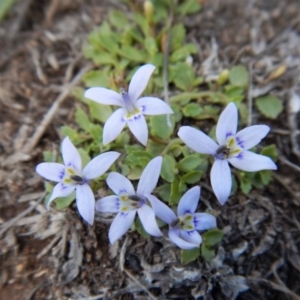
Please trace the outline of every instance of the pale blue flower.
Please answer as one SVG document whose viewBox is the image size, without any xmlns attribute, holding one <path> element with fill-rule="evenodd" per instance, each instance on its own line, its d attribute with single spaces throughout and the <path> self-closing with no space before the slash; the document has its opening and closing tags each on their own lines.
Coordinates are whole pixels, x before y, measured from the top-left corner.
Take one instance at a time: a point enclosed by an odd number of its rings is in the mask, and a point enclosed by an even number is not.
<svg viewBox="0 0 300 300">
<path fill-rule="evenodd" d="M 160 202 L 156 197 L 151 194 L 157 184 L 160 173 L 162 162 L 162 157 L 156 157 L 149 162 L 142 174 L 137 187 L 137 191 L 135 191 L 133 185 L 127 178 L 120 174 L 115 172 L 110 173 L 107 179 L 107 183 L 110 188 L 115 194 L 101 199 L 96 202 L 96 210 L 100 212 L 108 212 L 117 213 L 117 214 L 110 227 L 109 232 L 109 238 L 111 245 L 128 231 L 134 221 L 137 212 L 144 228 L 149 234 L 157 237 L 162 236 L 162 234 L 155 220 L 155 214 L 153 210 L 149 205 L 153 197 Z"/>
<path fill-rule="evenodd" d="M 65 197 L 71 194 L 76 188 L 76 203 L 80 214 L 85 221 L 92 225 L 94 221 L 95 207 L 95 200 L 94 195 L 88 183 L 91 179 L 95 179 L 105 173 L 108 169 L 115 161 L 119 157 L 120 153 L 112 151 L 98 155 L 87 164 L 83 170 L 81 166 L 82 165 L 80 154 L 67 136 L 62 143 L 62 155 L 64 164 L 56 163 L 47 163 L 47 162 L 37 165 L 36 172 L 44 178 L 58 183 L 54 188 L 51 196 L 47 204 L 47 208 L 49 209 L 50 204 L 56 197 Z"/>
<path fill-rule="evenodd" d="M 247 150 L 255 146 L 266 136 L 270 129 L 267 125 L 254 125 L 237 132 L 238 116 L 237 106 L 233 103 L 230 103 L 221 114 L 216 129 L 216 135 L 218 144 L 203 132 L 188 126 L 181 127 L 178 134 L 186 145 L 195 151 L 204 154 L 209 154 L 213 156 L 215 160 L 211 170 L 210 177 L 212 188 L 222 206 L 227 200 L 230 194 L 232 185 L 231 172 L 228 162 L 238 169 L 249 172 L 253 172 L 267 169 L 276 170 L 277 166 L 269 157 L 257 154 Z"/>
<path fill-rule="evenodd" d="M 156 216 L 169 225 L 169 229 L 168 234 L 171 241 L 179 247 L 183 249 L 192 249 L 200 246 L 202 239 L 198 232 L 216 227 L 216 219 L 213 215 L 205 213 L 195 213 L 197 208 L 200 196 L 200 187 L 196 186 L 187 191 L 182 197 L 177 208 L 177 215 L 165 204 L 152 198 L 151 203 Z"/>
<path fill-rule="evenodd" d="M 148 139 L 148 127 L 144 115 L 151 115 L 172 114 L 173 112 L 171 108 L 162 100 L 154 97 L 139 97 L 147 86 L 149 79 L 155 68 L 152 64 L 147 64 L 142 66 L 135 72 L 129 85 L 128 93 L 124 88 L 120 89 L 120 94 L 112 90 L 100 87 L 94 87 L 87 90 L 84 95 L 86 97 L 101 104 L 114 105 L 122 107 L 114 112 L 105 123 L 103 134 L 103 144 L 105 145 L 116 139 L 123 129 L 126 124 L 127 124 L 130 130 L 140 143 L 146 146 Z"/>
</svg>

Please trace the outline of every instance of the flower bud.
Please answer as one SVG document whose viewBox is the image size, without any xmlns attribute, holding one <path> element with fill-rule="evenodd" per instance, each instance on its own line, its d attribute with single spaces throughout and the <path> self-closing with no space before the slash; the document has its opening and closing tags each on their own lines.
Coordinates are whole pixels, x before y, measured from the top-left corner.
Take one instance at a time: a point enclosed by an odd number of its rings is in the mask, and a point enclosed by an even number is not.
<svg viewBox="0 0 300 300">
<path fill-rule="evenodd" d="M 217 83 L 220 85 L 222 85 L 226 83 L 229 77 L 229 71 L 228 69 L 224 69 L 220 74 L 217 80 Z"/>
<path fill-rule="evenodd" d="M 154 7 L 151 1 L 147 0 L 144 3 L 143 7 L 144 9 L 144 14 L 148 21 L 152 21 L 154 11 Z"/>
<path fill-rule="evenodd" d="M 293 90 L 289 99 L 288 106 L 289 111 L 291 114 L 295 114 L 299 112 L 300 110 L 300 96 L 296 93 Z"/>
</svg>

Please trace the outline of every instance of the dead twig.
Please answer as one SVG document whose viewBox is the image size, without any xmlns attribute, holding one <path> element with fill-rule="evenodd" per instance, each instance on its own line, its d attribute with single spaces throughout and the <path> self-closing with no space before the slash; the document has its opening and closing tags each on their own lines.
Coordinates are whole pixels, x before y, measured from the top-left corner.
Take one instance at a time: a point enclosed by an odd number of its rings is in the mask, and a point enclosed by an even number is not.
<svg viewBox="0 0 300 300">
<path fill-rule="evenodd" d="M 283 157 L 281 156 L 278 157 L 279 161 L 288 166 L 292 168 L 296 171 L 300 172 L 300 167 L 294 164 Z"/>
<path fill-rule="evenodd" d="M 173 11 L 172 9 L 170 12 L 169 18 L 168 29 L 164 46 L 164 53 L 163 72 L 163 80 L 164 92 L 163 90 L 165 102 L 170 106 L 168 85 L 168 62 L 169 58 L 170 38 L 170 30 L 172 26 L 174 16 Z M 167 124 L 170 129 L 172 125 L 171 121 L 170 116 L 168 113 L 166 117 L 167 119 Z"/>
<path fill-rule="evenodd" d="M 23 152 L 28 153 L 32 152 L 33 150 L 36 146 L 39 140 L 44 133 L 49 124 L 52 120 L 56 113 L 59 107 L 65 99 L 69 94 L 72 89 L 81 79 L 83 75 L 87 72 L 92 69 L 92 64 L 88 64 L 80 70 L 76 76 L 73 79 L 70 84 L 68 84 L 60 95 L 59 95 L 50 108 L 39 126 L 31 138 L 28 142 L 23 148 Z"/>
<path fill-rule="evenodd" d="M 16 17 L 16 19 L 11 28 L 9 31 L 8 38 L 11 40 L 13 40 L 20 29 L 27 13 L 30 6 L 32 0 L 24 0 L 20 2 L 20 4 L 18 14 Z"/>
<path fill-rule="evenodd" d="M 155 300 L 157 300 L 157 298 L 149 291 L 147 287 L 142 284 L 137 278 L 135 278 L 133 274 L 124 268 L 125 258 L 127 247 L 129 243 L 129 239 L 127 235 L 121 249 L 119 263 L 120 261 L 120 267 L 121 271 L 125 272 L 129 278 L 135 282 L 139 287 L 149 295 L 150 299 Z"/>
<path fill-rule="evenodd" d="M 293 199 L 297 201 L 293 201 L 295 205 L 299 206 L 300 205 L 299 201 L 300 203 L 300 197 L 291 189 L 287 183 L 285 183 L 283 179 L 278 175 L 274 172 L 272 172 L 273 179 L 274 177 L 287 191 L 293 198 Z"/>
<path fill-rule="evenodd" d="M 0 232 L 0 236 L 3 234 L 14 225 L 21 219 L 36 208 L 42 201 L 44 198 L 46 194 L 46 192 L 44 192 L 34 205 L 33 205 L 29 207 L 18 215 L 12 219 L 11 219 L 2 225 L 1 228 Z"/>
<path fill-rule="evenodd" d="M 249 109 L 248 116 L 247 125 L 250 126 L 251 126 L 252 122 L 252 118 L 253 100 L 252 90 L 253 88 L 253 76 L 252 72 L 253 66 L 253 62 L 250 62 L 249 67 L 249 81 L 248 98 L 248 111 Z"/>
<path fill-rule="evenodd" d="M 130 279 L 134 281 L 140 288 L 148 294 L 150 299 L 154 300 L 158 300 L 158 298 L 153 295 L 148 289 L 146 286 L 145 286 L 135 278 L 133 274 L 125 269 L 124 270 L 124 271 Z"/>
</svg>

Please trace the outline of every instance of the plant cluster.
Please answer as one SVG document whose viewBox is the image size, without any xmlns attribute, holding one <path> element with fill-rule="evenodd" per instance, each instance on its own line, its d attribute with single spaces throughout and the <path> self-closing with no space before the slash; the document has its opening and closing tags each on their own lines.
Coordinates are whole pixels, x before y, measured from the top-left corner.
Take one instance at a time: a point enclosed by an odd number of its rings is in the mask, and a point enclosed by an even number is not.
<svg viewBox="0 0 300 300">
<path fill-rule="evenodd" d="M 213 246 L 221 240 L 223 233 L 216 228 L 216 219 L 212 211 L 201 213 L 196 212 L 200 195 L 201 178 L 206 176 L 211 163 L 210 178 L 213 190 L 221 206 L 239 187 L 244 194 L 248 194 L 253 187 L 262 188 L 271 180 L 271 170 L 276 169 L 277 150 L 274 144 L 264 148 L 257 155 L 255 146 L 270 132 L 267 125 L 254 125 L 237 132 L 239 114 L 239 125 L 245 125 L 248 111 L 243 101 L 248 87 L 249 77 L 247 70 L 242 66 L 235 66 L 228 70 L 223 70 L 212 82 L 198 76 L 192 65 L 192 55 L 197 53 L 196 45 L 185 42 L 186 31 L 181 22 L 164 24 L 171 10 L 180 21 L 185 16 L 199 11 L 200 7 L 197 0 L 188 0 L 175 7 L 172 1 L 146 1 L 143 12 L 129 1 L 132 9 L 131 20 L 120 11 L 110 11 L 107 21 L 92 32 L 83 50 L 85 56 L 95 63 L 96 69 L 86 74 L 82 79 L 88 89 L 76 88 L 73 95 L 83 103 L 76 107 L 75 119 L 78 127 L 61 126 L 61 131 L 65 138 L 62 144 L 62 158 L 54 163 L 52 152 L 44 151 L 44 162 L 37 167 L 37 172 L 48 180 L 59 182 L 54 188 L 50 183 L 46 183 L 48 206 L 54 199 L 58 210 L 69 206 L 75 197 L 79 213 L 89 224 L 93 224 L 95 211 L 117 213 L 109 231 L 110 242 L 114 244 L 129 228 L 135 229 L 143 236 L 162 236 L 161 227 L 167 224 L 169 239 L 182 249 L 193 249 L 182 252 L 182 262 L 186 263 L 195 259 L 201 254 L 208 261 L 214 256 Z M 255 99 L 256 108 L 268 118 L 276 118 L 282 109 L 281 101 L 272 95 Z M 163 87 L 163 67 L 166 48 L 169 52 L 167 83 L 174 93 L 170 98 L 170 105 L 157 97 L 140 97 L 144 90 L 146 95 L 161 95 Z M 96 201 L 93 192 L 106 187 L 105 181 L 114 193 Z M 206 134 L 198 129 L 211 120 L 218 123 Z M 229 163 L 238 169 L 231 174 Z M 131 181 L 139 179 L 137 188 Z M 104 174 L 111 166 L 113 173 Z M 201 236 L 197 231 L 209 230 Z M 126 123 L 133 136 L 125 129 Z M 132 75 L 132 79 L 127 89 L 127 83 Z M 221 114 L 221 106 L 227 106 Z M 177 206 L 177 215 L 173 212 Z M 113 112 L 112 106 L 118 108 Z"/>
</svg>

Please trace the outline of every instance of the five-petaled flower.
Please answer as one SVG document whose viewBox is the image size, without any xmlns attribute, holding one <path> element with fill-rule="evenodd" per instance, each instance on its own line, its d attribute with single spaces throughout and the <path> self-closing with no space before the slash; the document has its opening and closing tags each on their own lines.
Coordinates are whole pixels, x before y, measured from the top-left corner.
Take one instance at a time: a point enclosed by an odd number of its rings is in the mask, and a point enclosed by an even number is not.
<svg viewBox="0 0 300 300">
<path fill-rule="evenodd" d="M 128 93 L 124 88 L 120 88 L 120 94 L 112 90 L 100 87 L 94 87 L 87 90 L 84 95 L 86 97 L 101 104 L 114 105 L 122 107 L 114 112 L 105 123 L 103 133 L 103 144 L 105 145 L 117 138 L 127 123 L 130 130 L 140 143 L 146 146 L 148 139 L 148 127 L 144 115 L 151 115 L 172 114 L 173 110 L 162 100 L 154 97 L 139 97 L 146 87 L 148 83 L 149 79 L 155 68 L 152 64 L 147 64 L 142 66 L 135 72 L 129 85 Z"/>
<path fill-rule="evenodd" d="M 179 247 L 183 249 L 192 249 L 200 246 L 202 239 L 200 235 L 197 231 L 201 231 L 217 227 L 216 226 L 216 219 L 213 215 L 206 213 L 195 213 L 197 208 L 200 196 L 200 186 L 195 186 L 186 192 L 182 197 L 177 208 L 177 217 L 175 214 L 167 205 L 161 202 L 155 201 L 152 202 L 152 206 L 156 216 L 169 225 L 169 230 L 168 234 L 171 241 Z"/>
<path fill-rule="evenodd" d="M 277 167 L 273 161 L 268 157 L 251 152 L 247 150 L 255 146 L 266 136 L 270 129 L 267 125 L 254 125 L 237 132 L 238 118 L 238 112 L 235 103 L 230 103 L 222 113 L 217 124 L 216 131 L 216 137 L 219 145 L 203 132 L 188 126 L 181 127 L 178 134 L 185 144 L 193 150 L 200 153 L 212 155 L 215 159 L 211 170 L 210 178 L 213 190 L 217 198 L 222 205 L 226 202 L 230 194 L 232 185 L 231 172 L 228 162 L 235 167 L 241 170 L 251 172 L 267 169 L 275 170 Z"/>
<path fill-rule="evenodd" d="M 120 153 L 113 151 L 101 154 L 92 159 L 85 167 L 83 171 L 81 166 L 82 162 L 79 153 L 67 136 L 62 143 L 62 154 L 64 165 L 59 163 L 47 163 L 47 162 L 37 165 L 36 172 L 43 177 L 47 179 L 58 183 L 54 188 L 51 196 L 47 205 L 48 210 L 51 202 L 58 197 L 65 197 L 71 194 L 76 188 L 76 201 L 79 212 L 83 219 L 92 225 L 94 221 L 95 207 L 95 200 L 94 195 L 88 183 L 91 179 L 95 179 L 105 173 L 108 169 L 115 161 L 119 157 Z"/>
<path fill-rule="evenodd" d="M 139 181 L 136 193 L 131 182 L 127 178 L 120 174 L 115 172 L 110 173 L 107 179 L 107 183 L 110 188 L 116 195 L 107 196 L 101 199 L 96 202 L 96 210 L 100 212 L 112 212 L 117 214 L 110 227 L 109 232 L 109 238 L 111 245 L 128 231 L 134 221 L 137 212 L 144 228 L 150 235 L 157 236 L 163 236 L 155 220 L 155 213 L 148 203 L 152 204 L 152 200 L 160 202 L 156 197 L 151 194 L 157 184 L 160 173 L 162 162 L 162 157 L 156 157 L 150 161 L 144 170 Z"/>
</svg>

